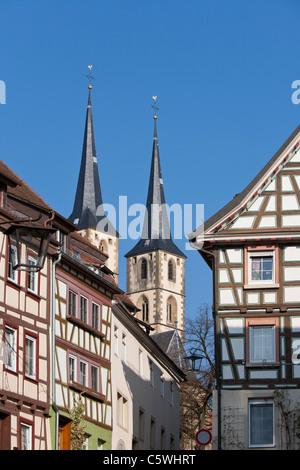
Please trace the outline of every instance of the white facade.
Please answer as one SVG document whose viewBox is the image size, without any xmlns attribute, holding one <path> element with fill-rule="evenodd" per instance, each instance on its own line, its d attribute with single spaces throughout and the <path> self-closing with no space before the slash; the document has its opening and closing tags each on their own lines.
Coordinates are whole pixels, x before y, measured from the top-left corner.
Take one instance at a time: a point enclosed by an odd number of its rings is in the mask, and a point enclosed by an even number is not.
<svg viewBox="0 0 300 470">
<path fill-rule="evenodd" d="M 135 321 L 131 314 L 127 314 L 115 305 L 113 309 L 112 320 L 111 364 L 112 376 L 113 429 L 112 450 L 126 450 L 179 449 L 179 435 L 180 431 L 179 418 L 179 383 L 182 378 L 178 369 L 162 351 L 158 348 L 156 344 Z"/>
</svg>

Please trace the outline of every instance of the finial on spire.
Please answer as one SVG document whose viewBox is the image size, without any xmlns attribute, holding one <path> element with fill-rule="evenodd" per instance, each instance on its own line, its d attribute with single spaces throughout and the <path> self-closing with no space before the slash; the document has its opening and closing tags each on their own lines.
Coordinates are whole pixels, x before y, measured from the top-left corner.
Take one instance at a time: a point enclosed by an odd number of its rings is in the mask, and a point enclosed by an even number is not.
<svg viewBox="0 0 300 470">
<path fill-rule="evenodd" d="M 157 119 L 157 117 L 156 113 L 159 109 L 157 106 L 156 102 L 157 96 L 154 96 L 152 97 L 154 101 L 154 105 L 152 105 L 153 109 L 154 109 L 154 113 L 155 113 L 153 118 L 156 119 Z"/>
<path fill-rule="evenodd" d="M 91 84 L 92 80 L 96 79 L 92 76 L 91 69 L 92 69 L 92 65 L 88 65 L 89 70 L 90 70 L 88 75 L 85 76 L 89 79 L 89 84 L 88 88 L 91 89 L 92 89 L 92 85 Z"/>
</svg>

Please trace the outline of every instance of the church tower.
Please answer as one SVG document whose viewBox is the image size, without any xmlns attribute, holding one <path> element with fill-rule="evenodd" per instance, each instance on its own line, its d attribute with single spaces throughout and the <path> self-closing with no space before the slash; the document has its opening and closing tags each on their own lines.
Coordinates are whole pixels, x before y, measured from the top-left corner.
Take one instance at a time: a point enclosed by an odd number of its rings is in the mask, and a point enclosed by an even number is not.
<svg viewBox="0 0 300 470">
<path fill-rule="evenodd" d="M 91 66 L 89 66 L 90 70 L 89 81 L 89 90 L 87 110 L 81 162 L 80 170 L 74 204 L 73 211 L 69 218 L 70 221 L 80 229 L 79 233 L 109 256 L 107 263 L 108 268 L 114 273 L 117 281 L 118 265 L 118 247 L 119 235 L 105 214 L 103 204 L 97 158 L 93 122 L 91 95 L 92 86 L 91 85 Z"/>
<path fill-rule="evenodd" d="M 184 338 L 185 310 L 185 261 L 186 257 L 173 242 L 170 230 L 170 226 L 165 199 L 158 146 L 156 105 L 155 103 L 154 126 L 154 133 L 152 159 L 144 224 L 141 238 L 134 248 L 125 255 L 127 259 L 127 294 L 140 310 L 137 314 L 138 318 L 150 324 L 154 329 L 155 334 L 177 329 L 181 337 Z"/>
</svg>

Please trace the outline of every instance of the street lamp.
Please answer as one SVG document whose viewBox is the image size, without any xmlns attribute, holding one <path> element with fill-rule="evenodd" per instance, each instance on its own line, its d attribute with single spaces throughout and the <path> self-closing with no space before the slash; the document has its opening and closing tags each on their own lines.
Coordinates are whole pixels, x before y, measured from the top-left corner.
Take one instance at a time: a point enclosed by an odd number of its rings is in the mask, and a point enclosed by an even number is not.
<svg viewBox="0 0 300 470">
<path fill-rule="evenodd" d="M 17 270 L 23 270 L 36 272 L 42 269 L 44 265 L 48 250 L 48 248 L 52 234 L 56 232 L 56 229 L 51 227 L 47 227 L 45 222 L 44 226 L 40 226 L 29 224 L 19 223 L 15 222 L 5 222 L 10 224 L 9 228 L 4 232 L 8 237 L 10 254 L 15 254 L 15 256 L 11 256 L 12 269 Z M 21 254 L 21 247 L 22 243 L 28 245 L 34 242 L 38 246 L 37 251 L 36 263 L 30 263 L 26 261 L 22 261 Z"/>
<path fill-rule="evenodd" d="M 189 361 L 191 361 L 191 367 L 192 371 L 201 371 L 201 367 L 202 361 L 206 357 L 197 355 L 195 350 L 193 351 L 192 351 L 190 355 L 185 358 Z M 199 364 L 196 368 L 196 361 L 199 361 Z"/>
</svg>

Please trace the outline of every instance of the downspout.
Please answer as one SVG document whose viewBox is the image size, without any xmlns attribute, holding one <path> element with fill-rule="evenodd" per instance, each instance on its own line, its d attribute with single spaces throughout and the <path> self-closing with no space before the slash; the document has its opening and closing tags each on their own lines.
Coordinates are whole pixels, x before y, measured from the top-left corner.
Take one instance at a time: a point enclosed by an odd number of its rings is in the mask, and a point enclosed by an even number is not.
<svg viewBox="0 0 300 470">
<path fill-rule="evenodd" d="M 218 401 L 218 409 L 217 434 L 218 450 L 221 450 L 221 422 L 222 424 L 221 415 L 221 380 L 220 357 L 220 326 L 219 322 L 218 301 L 217 283 L 218 279 L 217 268 L 217 256 L 216 252 L 211 252 L 207 251 L 202 248 L 196 248 L 200 251 L 210 256 L 213 256 L 213 304 L 214 308 L 215 338 L 215 347 L 216 369 L 216 381 Z"/>
<path fill-rule="evenodd" d="M 61 250 L 59 247 L 57 251 L 59 257 L 53 262 L 52 271 L 52 284 L 51 307 L 51 352 L 50 356 L 51 362 L 51 388 L 52 402 L 52 406 L 55 412 L 55 450 L 58 450 L 59 421 L 59 411 L 55 399 L 56 394 L 55 391 L 55 312 L 55 305 L 56 281 L 55 277 L 56 269 L 56 265 L 60 262 L 62 254 Z"/>
</svg>

